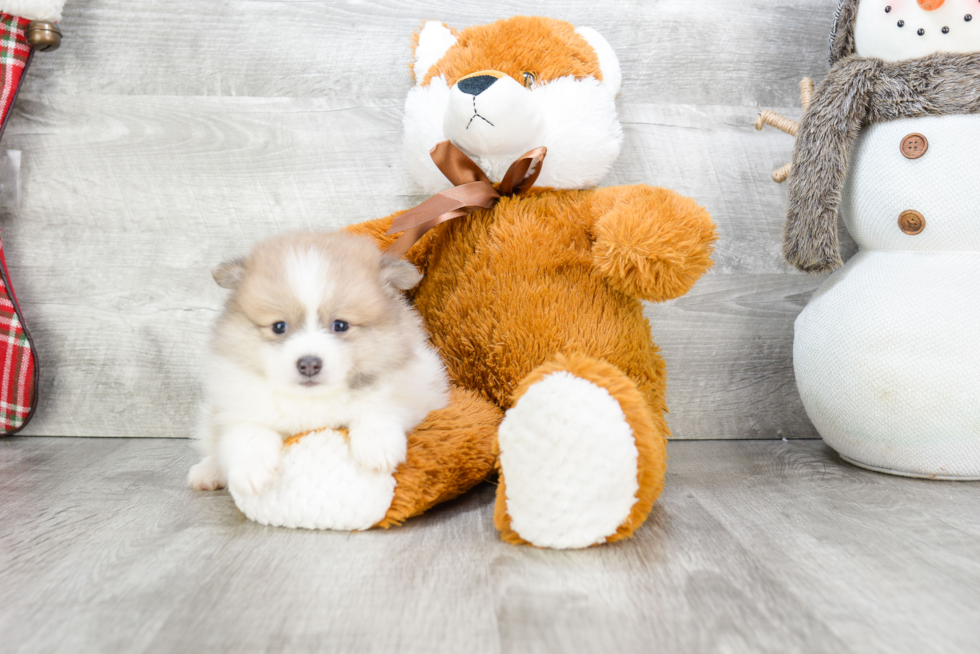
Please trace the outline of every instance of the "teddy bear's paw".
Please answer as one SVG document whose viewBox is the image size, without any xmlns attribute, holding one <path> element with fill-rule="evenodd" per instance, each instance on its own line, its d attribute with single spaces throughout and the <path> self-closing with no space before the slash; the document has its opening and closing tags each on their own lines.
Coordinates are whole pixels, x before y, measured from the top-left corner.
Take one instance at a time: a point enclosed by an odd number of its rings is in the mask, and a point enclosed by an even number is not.
<svg viewBox="0 0 980 654">
<path fill-rule="evenodd" d="M 560 549 L 582 548 L 606 542 L 630 516 L 638 491 L 638 451 L 632 429 L 619 402 L 604 388 L 564 370 L 550 374 L 529 387 L 507 414 L 499 429 L 500 464 L 510 528 L 523 540 L 536 546 Z"/>
<path fill-rule="evenodd" d="M 402 463 L 406 462 L 407 452 L 407 438 L 404 430 L 396 425 L 374 424 L 371 425 L 352 426 L 350 430 L 350 444 L 351 454 L 357 463 L 365 469 L 382 473 L 391 473 Z"/>
<path fill-rule="evenodd" d="M 214 457 L 208 456 L 190 468 L 187 479 L 188 484 L 192 489 L 206 491 L 218 490 L 224 487 L 225 483 Z"/>
</svg>

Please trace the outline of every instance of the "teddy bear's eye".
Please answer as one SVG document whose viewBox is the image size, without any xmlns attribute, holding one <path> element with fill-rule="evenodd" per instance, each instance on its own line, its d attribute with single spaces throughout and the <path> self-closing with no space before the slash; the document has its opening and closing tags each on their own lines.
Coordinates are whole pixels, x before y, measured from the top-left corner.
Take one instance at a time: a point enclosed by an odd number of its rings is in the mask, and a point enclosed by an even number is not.
<svg viewBox="0 0 980 654">
<path fill-rule="evenodd" d="M 536 75 L 531 72 L 523 72 L 523 84 L 526 88 L 531 89 L 534 85 L 536 81 Z"/>
</svg>

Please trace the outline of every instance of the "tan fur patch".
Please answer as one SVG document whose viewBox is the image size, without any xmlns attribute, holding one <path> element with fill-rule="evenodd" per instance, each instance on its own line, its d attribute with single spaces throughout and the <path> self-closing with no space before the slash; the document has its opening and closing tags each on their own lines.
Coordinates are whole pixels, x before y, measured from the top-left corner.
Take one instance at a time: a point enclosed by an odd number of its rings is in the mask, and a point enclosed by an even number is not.
<svg viewBox="0 0 980 654">
<path fill-rule="evenodd" d="M 243 262 L 241 280 L 228 300 L 225 312 L 218 322 L 213 345 L 216 352 L 237 361 L 256 373 L 262 373 L 261 348 L 289 337 L 289 332 L 279 336 L 270 329 L 275 322 L 284 321 L 291 328 L 303 328 L 307 319 L 307 309 L 295 294 L 288 278 L 288 260 L 298 254 L 313 250 L 329 265 L 330 289 L 317 308 L 320 327 L 328 331 L 334 320 L 349 322 L 350 330 L 336 335 L 349 345 L 358 383 L 365 383 L 386 370 L 398 368 L 412 358 L 414 340 L 424 333 L 420 319 L 411 311 L 391 277 L 391 263 L 370 239 L 338 233 L 296 233 L 279 236 L 257 244 Z M 411 271 L 401 271 L 402 281 L 411 276 Z"/>
</svg>

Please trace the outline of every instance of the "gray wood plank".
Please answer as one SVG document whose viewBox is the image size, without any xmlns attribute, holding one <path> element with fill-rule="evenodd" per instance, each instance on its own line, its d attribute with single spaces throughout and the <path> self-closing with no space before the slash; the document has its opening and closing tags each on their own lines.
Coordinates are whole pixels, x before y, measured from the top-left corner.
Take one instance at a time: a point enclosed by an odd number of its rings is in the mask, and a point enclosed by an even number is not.
<svg viewBox="0 0 980 654">
<path fill-rule="evenodd" d="M 28 90 L 43 88 L 48 93 L 122 95 L 338 97 L 402 99 L 411 82 L 406 69 L 411 56 L 408 38 L 423 20 L 437 19 L 459 28 L 520 14 L 545 15 L 598 29 L 617 51 L 624 70 L 624 99 L 629 102 L 737 106 L 798 105 L 798 74 L 821 75 L 828 69 L 828 42 L 836 0 L 725 1 L 629 0 L 611 5 L 583 0 L 540 0 L 532 5 L 518 0 L 458 2 L 446 0 L 348 0 L 343 1 L 227 0 L 221 3 L 186 0 L 164 3 L 135 3 L 124 0 L 80 0 L 67 3 L 63 24 L 67 38 L 58 54 L 37 59 Z"/>
<path fill-rule="evenodd" d="M 460 652 L 706 652 L 958 653 L 975 651 L 980 632 L 975 608 L 980 600 L 980 483 L 933 482 L 880 475 L 844 464 L 820 441 L 671 442 L 667 487 L 647 524 L 629 542 L 580 552 L 554 552 L 501 544 L 492 526 L 493 487 L 487 485 L 398 529 L 354 534 L 281 530 L 244 521 L 225 492 L 201 493 L 183 488 L 183 475 L 195 457 L 188 443 L 170 439 L 63 439 L 17 438 L 0 440 L 0 630 L 4 652 Z"/>
<path fill-rule="evenodd" d="M 47 372 L 42 377 L 43 406 L 27 433 L 89 436 L 183 436 L 189 432 L 196 405 L 200 357 L 208 329 L 223 298 L 207 273 L 214 264 L 245 251 L 252 241 L 284 229 L 338 227 L 410 206 L 421 199 L 390 142 L 399 132 L 400 110 L 392 106 L 352 106 L 333 100 L 241 98 L 106 98 L 94 95 L 53 110 L 36 98 L 25 98 L 23 120 L 10 126 L 9 142 L 23 149 L 28 180 L 21 209 L 0 221 L 7 228 L 8 260 Z M 680 438 L 814 436 L 795 393 L 791 367 L 792 321 L 820 279 L 790 272 L 778 252 L 784 189 L 767 181 L 749 185 L 789 155 L 790 141 L 781 134 L 754 132 L 752 110 L 635 105 L 623 113 L 629 143 L 610 180 L 610 184 L 649 182 L 671 187 L 697 198 L 713 212 L 721 235 L 714 269 L 681 301 L 649 308 L 655 338 L 669 356 L 672 425 Z M 43 183 L 78 173 L 84 178 L 69 184 Z M 746 187 L 754 202 L 745 202 Z"/>
<path fill-rule="evenodd" d="M 270 233 L 299 228 L 336 228 L 412 206 L 422 200 L 400 158 L 401 107 L 410 82 L 406 67 L 409 35 L 422 19 L 437 17 L 459 27 L 529 10 L 521 3 L 378 2 L 185 1 L 163 5 L 94 0 L 69 3 L 63 25 L 67 37 L 61 51 L 37 57 L 4 137 L 4 146 L 24 151 L 22 206 L 0 214 L 10 271 L 41 355 L 41 409 L 26 433 L 85 436 L 186 436 L 195 413 L 202 346 L 223 294 L 210 281 L 208 269 Z M 822 278 L 797 275 L 779 255 L 786 190 L 769 181 L 770 171 L 789 160 L 792 138 L 773 130 L 757 133 L 752 126 L 760 105 L 798 116 L 797 78 L 822 74 L 833 0 L 799 0 L 684 3 L 679 0 L 619 3 L 616 9 L 582 0 L 536 4 L 534 11 L 597 27 L 618 51 L 625 71 L 620 111 L 628 138 L 607 184 L 646 183 L 670 187 L 695 198 L 713 213 L 721 234 L 714 268 L 688 298 L 647 309 L 669 365 L 671 422 L 678 439 L 814 436 L 795 391 L 790 361 L 793 318 Z"/>
</svg>

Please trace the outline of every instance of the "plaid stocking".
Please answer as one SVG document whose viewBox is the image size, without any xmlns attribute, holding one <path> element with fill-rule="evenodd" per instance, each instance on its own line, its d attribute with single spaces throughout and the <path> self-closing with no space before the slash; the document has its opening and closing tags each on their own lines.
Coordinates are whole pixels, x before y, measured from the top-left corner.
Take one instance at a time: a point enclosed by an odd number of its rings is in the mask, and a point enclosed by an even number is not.
<svg viewBox="0 0 980 654">
<path fill-rule="evenodd" d="M 33 343 L 26 327 L 9 277 L 3 252 L 3 245 L 0 241 L 0 367 L 0 435 L 11 434 L 23 428 L 31 418 L 37 403 L 37 365 Z M 31 49 L 27 44 L 25 32 L 30 20 L 0 13 L 0 79 L 2 86 L 0 97 L 0 136 L 2 134 L 31 56 Z"/>
</svg>

